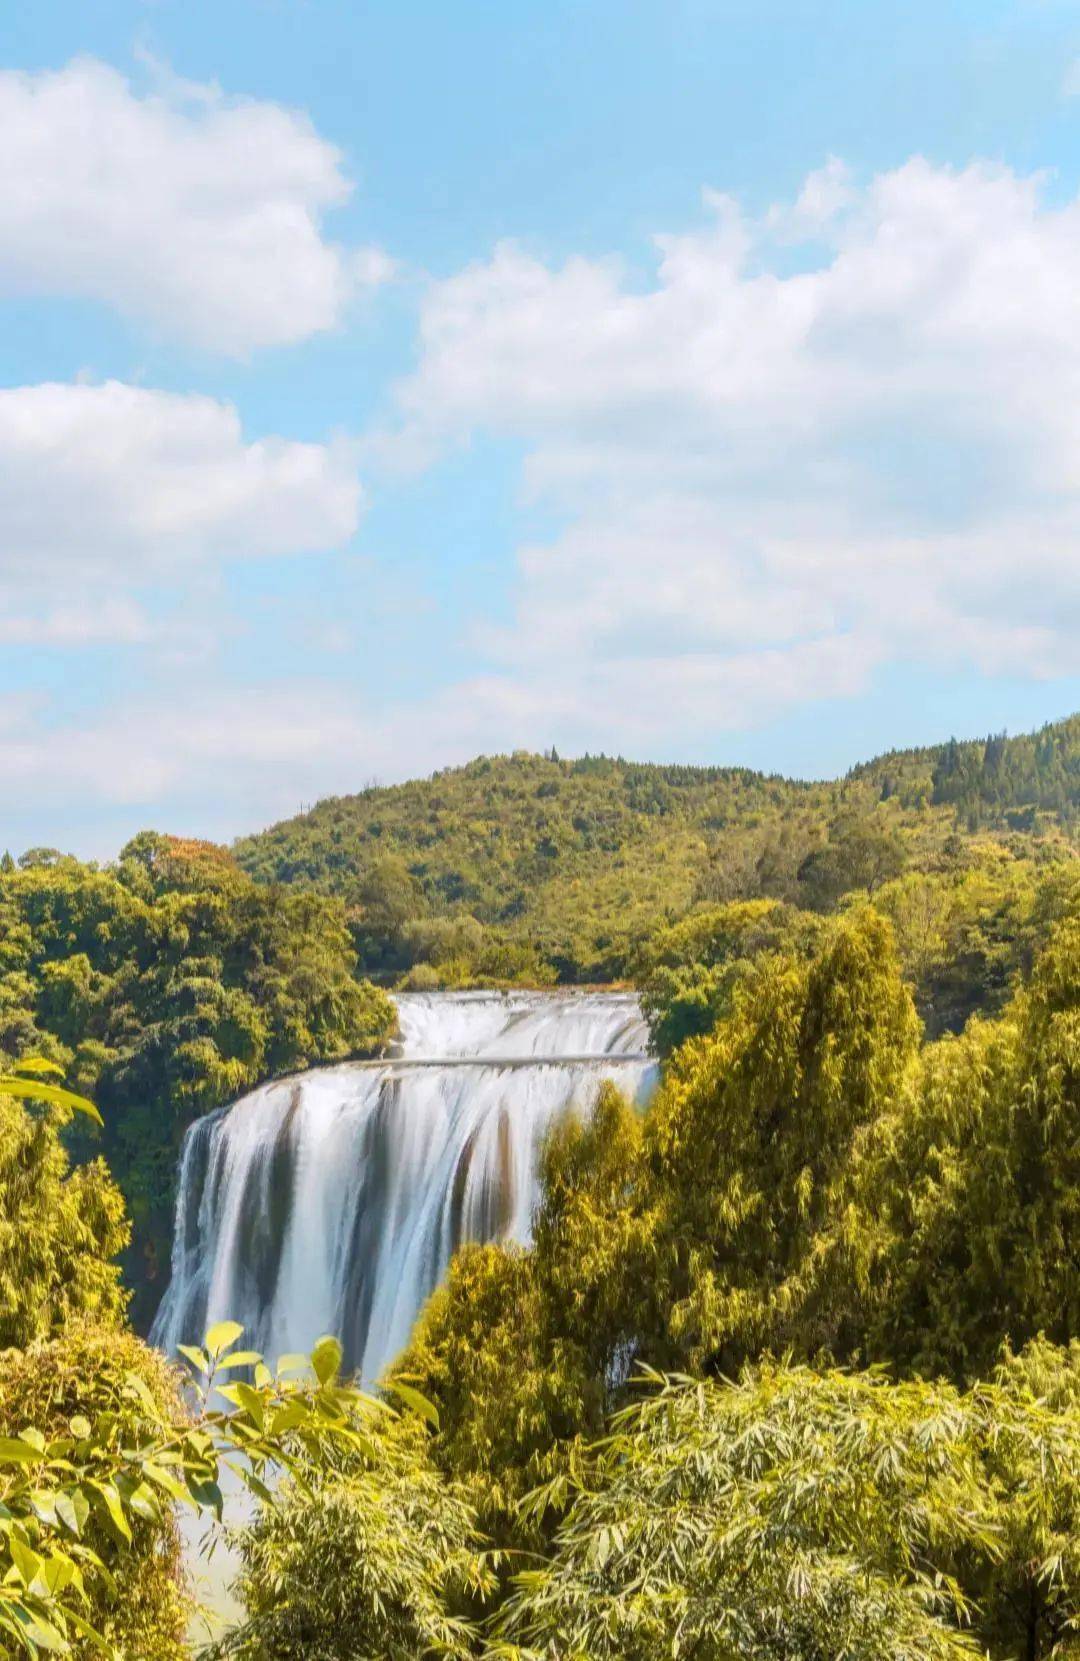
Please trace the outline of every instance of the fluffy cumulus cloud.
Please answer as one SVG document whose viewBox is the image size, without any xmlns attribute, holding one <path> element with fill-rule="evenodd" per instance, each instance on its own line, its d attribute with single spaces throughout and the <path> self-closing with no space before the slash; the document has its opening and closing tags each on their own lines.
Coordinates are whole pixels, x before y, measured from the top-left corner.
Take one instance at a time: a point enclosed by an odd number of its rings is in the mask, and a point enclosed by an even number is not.
<svg viewBox="0 0 1080 1661">
<path fill-rule="evenodd" d="M 101 385 L 51 383 L 0 390 L 0 570 L 9 584 L 52 586 L 58 580 L 135 582 L 182 573 L 197 563 L 248 555 L 295 554 L 338 545 L 356 529 L 361 497 L 352 447 L 345 443 L 324 445 L 269 438 L 245 441 L 236 408 L 205 396 L 176 394 L 110 381 Z"/>
<path fill-rule="evenodd" d="M 815 698 L 854 698 L 889 665 L 1036 678 L 1077 673 L 1080 658 L 1080 202 L 1051 200 L 1042 181 L 983 164 L 953 171 L 918 159 L 869 181 L 830 161 L 793 198 L 750 219 L 731 198 L 710 193 L 697 229 L 656 238 L 655 271 L 647 281 L 610 261 L 575 258 L 554 265 L 509 245 L 426 291 L 416 372 L 398 388 L 400 423 L 373 451 L 415 461 L 483 434 L 512 439 L 525 458 L 522 487 L 559 529 L 518 549 L 511 605 L 472 623 L 473 677 L 410 704 L 354 695 L 346 678 L 237 692 L 210 684 L 179 701 L 160 691 L 62 723 L 48 706 L 13 705 L 0 720 L 0 771 L 24 794 L 79 789 L 123 803 L 129 827 L 147 819 L 223 834 L 295 809 L 301 800 L 519 744 L 717 756 L 719 734 L 776 718 Z M 154 623 L 132 601 L 132 572 L 208 568 L 227 556 L 338 546 L 356 525 L 359 502 L 353 449 L 245 437 L 233 409 L 212 400 L 115 386 L 40 386 L 0 393 L 0 572 L 12 583 L 46 571 L 54 581 L 36 623 L 56 642 L 112 637 L 154 647 Z M 69 583 L 86 571 L 116 576 L 108 610 L 89 621 L 71 602 Z M 0 625 L 0 639 L 19 643 L 31 625 L 16 615 Z M 246 114 L 211 104 L 185 122 Z"/>
<path fill-rule="evenodd" d="M 562 533 L 520 551 L 516 619 L 479 637 L 522 703 L 555 687 L 579 712 L 606 707 L 617 740 L 664 749 L 664 732 L 742 726 L 810 697 L 856 692 L 879 665 L 897 661 L 1040 677 L 1080 669 L 1080 203 L 1049 204 L 1040 181 L 981 164 L 957 172 L 917 159 L 859 185 L 836 160 L 807 179 L 796 200 L 749 220 L 730 197 L 708 194 L 704 224 L 687 234 L 657 236 L 656 279 L 643 285 L 610 260 L 547 264 L 512 245 L 430 289 L 422 317 L 420 366 L 400 390 L 403 449 L 414 456 L 478 432 L 513 435 L 525 448 L 525 488 L 560 516 Z"/>
<path fill-rule="evenodd" d="M 0 73 L 0 291 L 85 296 L 206 348 L 240 356 L 260 347 L 297 342 L 339 323 L 352 293 L 386 279 L 390 261 L 376 249 L 339 249 L 324 236 L 323 215 L 347 201 L 351 188 L 337 150 L 319 136 L 305 116 L 270 102 L 225 97 L 219 90 L 156 76 L 158 84 L 143 95 L 115 70 L 93 59 L 78 59 L 58 71 Z"/>
<path fill-rule="evenodd" d="M 228 623 L 216 598 L 225 561 L 308 554 L 340 547 L 356 530 L 362 503 L 353 445 L 344 440 L 325 444 L 245 437 L 235 407 L 213 399 L 108 382 L 100 385 L 49 383 L 0 390 L 0 646 L 71 649 L 107 643 L 142 652 L 205 652 Z"/>
</svg>

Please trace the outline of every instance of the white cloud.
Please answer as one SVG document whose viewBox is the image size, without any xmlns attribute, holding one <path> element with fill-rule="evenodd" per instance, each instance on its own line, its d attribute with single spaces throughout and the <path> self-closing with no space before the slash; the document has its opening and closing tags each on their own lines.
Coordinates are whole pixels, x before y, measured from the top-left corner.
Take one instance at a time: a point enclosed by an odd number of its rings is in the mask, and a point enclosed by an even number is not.
<svg viewBox="0 0 1080 1661">
<path fill-rule="evenodd" d="M 103 643 L 131 645 L 143 645 L 152 641 L 159 632 L 141 607 L 132 600 L 124 598 L 110 598 L 99 604 L 63 604 L 42 609 L 36 614 L 24 612 L 0 614 L 0 643 L 7 645 L 69 648 Z"/>
<path fill-rule="evenodd" d="M 24 698 L 0 709 L 0 768 L 12 804 L 31 803 L 46 823 L 63 807 L 81 803 L 80 818 L 87 823 L 105 807 L 118 808 L 127 833 L 148 823 L 226 838 L 296 810 L 300 804 L 386 769 L 400 776 L 402 744 L 413 765 L 435 767 L 450 737 L 450 713 L 430 707 L 400 713 L 391 722 L 356 708 L 340 687 L 306 681 L 294 683 L 280 678 L 260 687 L 213 686 L 200 679 L 185 681 L 182 696 L 161 689 L 59 722 L 48 705 Z M 94 851 L 106 856 L 116 849 L 106 845 Z"/>
<path fill-rule="evenodd" d="M 386 280 L 391 264 L 378 249 L 344 251 L 325 240 L 322 217 L 348 199 L 351 189 L 338 151 L 316 133 L 306 116 L 270 102 L 226 97 L 217 89 L 160 77 L 157 88 L 141 95 L 117 71 L 94 59 L 80 57 L 56 72 L 0 72 L 0 290 L 85 296 L 210 349 L 241 356 L 259 347 L 297 342 L 339 323 L 353 292 Z"/>
<path fill-rule="evenodd" d="M 553 268 L 511 246 L 430 289 L 422 314 L 419 368 L 401 388 L 402 432 L 381 444 L 413 461 L 484 431 L 514 437 L 526 456 L 522 488 L 556 516 L 560 531 L 519 549 L 509 620 L 472 626 L 478 672 L 415 702 L 361 703 L 339 680 L 249 687 L 186 681 L 183 697 L 168 697 L 164 678 L 114 709 L 67 718 L 23 704 L 0 715 L 0 772 L 27 800 L 112 802 L 127 820 L 226 835 L 378 774 L 388 780 L 515 745 L 715 756 L 718 733 L 740 731 L 821 698 L 857 698 L 878 671 L 893 664 L 1036 678 L 1076 673 L 1080 658 L 1080 206 L 1048 206 L 1036 181 L 983 165 L 956 172 L 917 160 L 861 186 L 832 162 L 787 203 L 750 221 L 730 198 L 710 195 L 705 223 L 691 234 L 659 237 L 655 281 L 630 280 L 615 262 L 575 259 Z M 246 439 L 229 405 L 129 387 L 77 385 L 0 392 L 0 571 L 7 582 L 41 571 L 57 588 L 0 624 L 0 639 L 21 640 L 33 615 L 59 640 L 72 637 L 69 583 L 88 571 L 124 588 L 145 572 L 210 571 L 223 557 L 337 546 L 356 525 L 359 497 L 353 448 Z M 87 626 L 120 639 L 156 625 L 118 602 Z M 358 659 L 370 617 L 334 617 L 301 668 L 315 664 L 353 622 Z M 414 647 L 400 618 L 402 661 Z"/>
<path fill-rule="evenodd" d="M 7 836 L 21 841 L 64 840 L 54 826 L 78 804 L 78 851 L 109 858 L 125 837 L 146 824 L 225 839 L 297 812 L 302 804 L 358 787 L 373 777 L 387 783 L 518 745 L 538 749 L 557 740 L 574 753 L 643 738 L 658 756 L 671 744 L 673 712 L 687 711 L 678 728 L 682 744 L 743 726 L 746 706 L 778 709 L 823 687 L 840 696 L 859 690 L 867 670 L 861 654 L 829 642 L 782 653 L 739 653 L 722 662 L 705 656 L 659 656 L 634 663 L 585 663 L 578 677 L 551 684 L 531 675 L 481 674 L 440 693 L 380 707 L 359 701 L 338 683 L 278 679 L 259 687 L 239 687 L 187 677 L 175 696 L 161 688 L 88 713 L 59 720 L 48 704 L 24 698 L 0 710 L 0 772 L 13 805 Z M 93 823 L 110 825 L 109 833 L 89 842 Z M 641 686 L 646 687 L 649 718 L 641 720 Z"/>
<path fill-rule="evenodd" d="M 688 721 L 751 724 L 806 698 L 857 691 L 876 666 L 899 661 L 1039 677 L 1080 669 L 1080 204 L 1046 205 L 1038 181 L 982 164 L 954 172 L 917 158 L 859 188 L 836 160 L 808 179 L 796 201 L 749 221 L 731 198 L 710 194 L 702 229 L 657 237 L 658 273 L 651 287 L 627 280 L 616 263 L 575 258 L 554 268 L 510 245 L 430 289 L 422 315 L 420 366 L 400 390 L 406 456 L 483 431 L 512 435 L 525 446 L 525 489 L 564 518 L 562 534 L 520 550 L 516 613 L 510 626 L 477 635 L 524 697 L 553 689 L 583 714 L 604 697 L 616 728 L 658 749 Z M 791 241 L 811 244 L 792 270 Z"/>
<path fill-rule="evenodd" d="M 236 409 L 217 400 L 108 382 L 101 385 L 54 383 L 0 390 L 0 572 L 7 583 L 49 587 L 59 577 L 67 581 L 141 583 L 163 575 L 181 575 L 200 563 L 250 555 L 297 554 L 341 545 L 356 529 L 361 499 L 354 452 L 349 444 L 298 443 L 274 437 L 245 441 Z"/>
</svg>

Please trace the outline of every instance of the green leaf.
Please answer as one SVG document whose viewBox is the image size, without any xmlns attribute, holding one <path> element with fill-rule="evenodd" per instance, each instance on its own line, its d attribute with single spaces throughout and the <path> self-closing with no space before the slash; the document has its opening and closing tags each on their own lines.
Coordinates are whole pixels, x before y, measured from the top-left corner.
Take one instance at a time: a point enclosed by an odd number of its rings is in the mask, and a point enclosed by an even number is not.
<svg viewBox="0 0 1080 1661">
<path fill-rule="evenodd" d="M 218 1372 L 239 1367 L 254 1367 L 263 1359 L 258 1351 L 232 1351 L 218 1362 Z"/>
<path fill-rule="evenodd" d="M 81 1487 L 57 1493 L 55 1504 L 56 1515 L 74 1536 L 80 1537 L 90 1511 L 89 1502 Z"/>
<path fill-rule="evenodd" d="M 52 1529 L 56 1527 L 56 1496 L 53 1492 L 43 1489 L 35 1489 L 30 1491 L 27 1497 L 30 1508 L 34 1516 L 41 1522 Z"/>
<path fill-rule="evenodd" d="M 128 1505 L 133 1512 L 144 1520 L 153 1522 L 159 1520 L 161 1513 L 157 1499 L 151 1487 L 145 1482 L 141 1482 L 133 1491 L 128 1498 Z"/>
<path fill-rule="evenodd" d="M 150 1417 L 156 1420 L 160 1418 L 161 1414 L 159 1406 L 155 1400 L 145 1380 L 133 1371 L 129 1371 L 125 1377 L 126 1386 L 130 1394 L 134 1395 L 145 1409 Z"/>
<path fill-rule="evenodd" d="M 104 1124 L 99 1111 L 92 1102 L 63 1088 L 33 1080 L 3 1075 L 0 1079 L 0 1094 L 26 1100 L 40 1101 L 66 1107 L 90 1118 L 99 1125 Z"/>
<path fill-rule="evenodd" d="M 220 1386 L 219 1394 L 236 1408 L 246 1411 L 260 1432 L 264 1429 L 266 1403 L 264 1397 L 250 1385 L 241 1381 Z"/>
<path fill-rule="evenodd" d="M 177 1346 L 177 1350 L 195 1369 L 209 1376 L 211 1367 L 209 1359 L 203 1350 L 196 1347 L 181 1344 Z"/>
<path fill-rule="evenodd" d="M 244 1327 L 235 1321 L 221 1321 L 212 1326 L 204 1336 L 204 1346 L 209 1355 L 215 1358 L 222 1356 L 243 1334 Z"/>
<path fill-rule="evenodd" d="M 299 1399 L 287 1403 L 275 1411 L 270 1422 L 269 1431 L 270 1435 L 276 1438 L 284 1432 L 307 1422 L 310 1416 L 307 1406 Z"/>
<path fill-rule="evenodd" d="M 33 1653 L 40 1649 L 50 1653 L 70 1653 L 70 1645 L 58 1627 L 47 1619 L 40 1611 L 32 1611 L 18 1606 L 17 1611 L 19 1616 L 18 1631 L 24 1647 L 28 1639 Z"/>
<path fill-rule="evenodd" d="M 162 1466 L 152 1461 L 145 1461 L 143 1467 L 146 1476 L 166 1493 L 176 1500 L 188 1504 L 194 1503 L 185 1486 L 169 1471 Z"/>
<path fill-rule="evenodd" d="M 42 1456 L 41 1451 L 23 1439 L 0 1436 L 0 1464 L 38 1463 Z"/>
<path fill-rule="evenodd" d="M 92 1433 L 92 1428 L 90 1422 L 84 1415 L 75 1414 L 68 1423 L 72 1436 L 79 1441 L 88 1439 Z"/>
<path fill-rule="evenodd" d="M 324 1385 L 331 1383 L 339 1374 L 343 1351 L 340 1343 L 334 1336 L 326 1335 L 318 1340 L 311 1352 L 310 1363 L 319 1382 Z"/>
<path fill-rule="evenodd" d="M 190 1471 L 187 1476 L 187 1484 L 190 1495 L 200 1509 L 212 1509 L 220 1522 L 223 1509 L 223 1497 L 217 1482 L 210 1478 L 198 1476 Z"/>
<path fill-rule="evenodd" d="M 40 1585 L 45 1595 L 52 1600 L 58 1598 L 74 1580 L 76 1572 L 75 1567 L 67 1557 L 59 1553 L 55 1553 L 42 1562 L 35 1583 Z"/>
<path fill-rule="evenodd" d="M 27 1057 L 15 1062 L 13 1071 L 17 1074 L 33 1074 L 38 1075 L 49 1074 L 62 1078 L 65 1070 L 56 1062 L 43 1057 Z"/>
<path fill-rule="evenodd" d="M 386 1387 L 401 1399 L 409 1409 L 430 1423 L 435 1429 L 439 1428 L 439 1414 L 434 1404 L 420 1392 L 413 1387 L 395 1380 Z"/>
<path fill-rule="evenodd" d="M 309 1371 L 311 1364 L 310 1358 L 306 1354 L 288 1353 L 280 1357 L 277 1364 L 277 1371 L 280 1376 L 290 1373 Z"/>
<path fill-rule="evenodd" d="M 9 1538 L 9 1548 L 14 1567 L 25 1586 L 29 1587 L 37 1575 L 42 1565 L 42 1560 L 34 1550 L 14 1532 Z"/>
<path fill-rule="evenodd" d="M 88 1479 L 87 1485 L 103 1502 L 107 1515 L 113 1527 L 126 1543 L 130 1545 L 132 1541 L 132 1531 L 127 1518 L 124 1513 L 118 1492 L 111 1482 Z"/>
</svg>

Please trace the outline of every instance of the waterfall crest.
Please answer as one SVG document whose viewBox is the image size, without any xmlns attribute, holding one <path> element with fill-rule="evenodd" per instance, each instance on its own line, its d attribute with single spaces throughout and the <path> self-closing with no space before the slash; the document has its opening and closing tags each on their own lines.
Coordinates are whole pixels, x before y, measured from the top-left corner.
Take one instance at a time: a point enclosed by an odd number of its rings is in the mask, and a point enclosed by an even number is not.
<svg viewBox="0 0 1080 1661">
<path fill-rule="evenodd" d="M 341 1337 L 347 1365 L 374 1380 L 406 1343 L 419 1310 L 442 1277 L 455 1247 L 467 1240 L 527 1239 L 537 1197 L 536 1156 L 545 1131 L 562 1113 L 589 1111 L 601 1081 L 609 1078 L 634 1099 L 644 1100 L 655 1080 L 655 1066 L 646 1056 L 647 1030 L 635 997 L 616 993 L 463 992 L 399 995 L 400 1038 L 393 1055 L 378 1062 L 344 1063 L 272 1082 L 195 1123 L 186 1134 L 180 1165 L 171 1282 L 150 1335 L 164 1349 L 199 1340 L 207 1326 L 224 1317 L 243 1322 L 248 1341 L 270 1358 L 307 1349 L 325 1331 Z"/>
</svg>

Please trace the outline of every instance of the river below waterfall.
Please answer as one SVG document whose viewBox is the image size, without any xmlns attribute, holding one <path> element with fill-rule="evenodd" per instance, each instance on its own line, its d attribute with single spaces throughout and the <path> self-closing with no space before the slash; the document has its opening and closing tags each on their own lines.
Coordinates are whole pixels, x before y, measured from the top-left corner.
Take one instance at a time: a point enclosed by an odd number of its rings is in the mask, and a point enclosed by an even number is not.
<svg viewBox="0 0 1080 1661">
<path fill-rule="evenodd" d="M 656 1067 L 647 1054 L 647 1030 L 635 997 L 621 992 L 481 992 L 402 994 L 396 999 L 401 1033 L 393 1053 L 380 1061 L 345 1063 L 274 1081 L 192 1125 L 185 1139 L 180 1168 L 171 1282 L 151 1335 L 165 1349 L 199 1340 L 209 1324 L 228 1317 L 244 1323 L 247 1342 L 271 1359 L 306 1350 L 326 1331 L 341 1337 L 347 1366 L 372 1381 L 405 1345 L 420 1309 L 443 1275 L 454 1249 L 465 1240 L 528 1239 L 537 1193 L 537 1157 L 545 1131 L 565 1112 L 588 1113 L 602 1080 L 610 1079 L 638 1102 L 654 1087 Z"/>
</svg>

